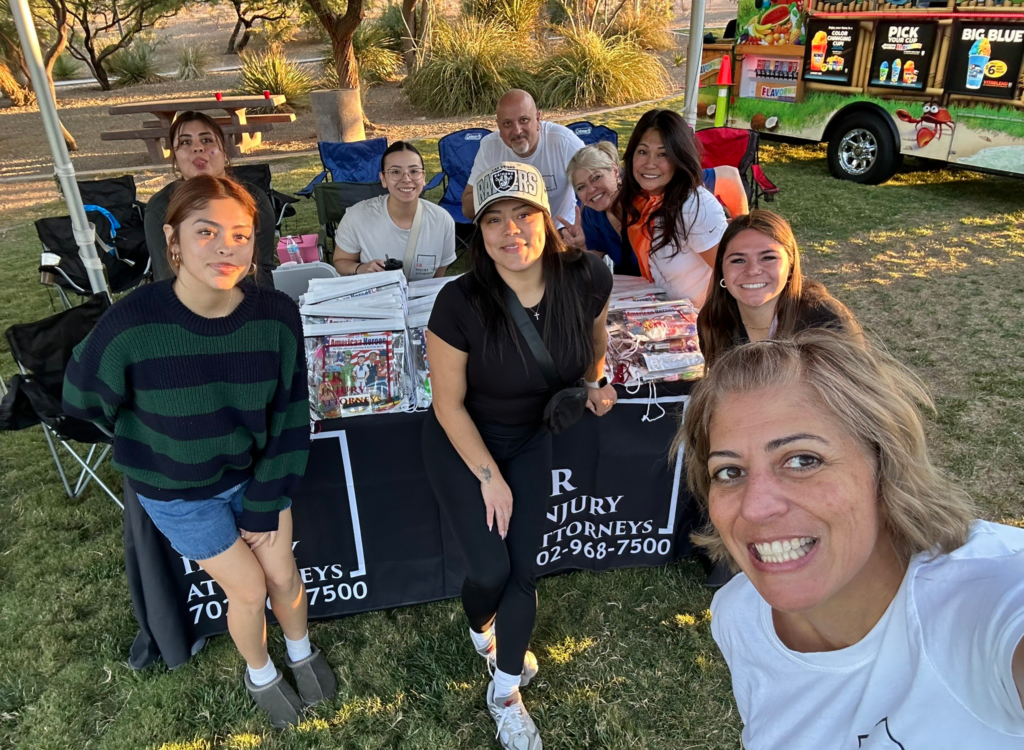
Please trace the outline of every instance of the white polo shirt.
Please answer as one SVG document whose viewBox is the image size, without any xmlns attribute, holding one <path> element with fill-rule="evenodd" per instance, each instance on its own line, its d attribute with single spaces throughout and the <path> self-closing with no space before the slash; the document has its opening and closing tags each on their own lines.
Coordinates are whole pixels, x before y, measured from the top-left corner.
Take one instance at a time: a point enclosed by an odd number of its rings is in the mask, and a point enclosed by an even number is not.
<svg viewBox="0 0 1024 750">
<path fill-rule="evenodd" d="M 571 130 L 559 124 L 541 120 L 538 145 L 532 156 L 526 157 L 518 155 L 502 141 L 499 132 L 492 132 L 482 139 L 471 171 L 469 185 L 473 186 L 480 175 L 487 170 L 505 161 L 524 163 L 535 167 L 543 177 L 548 194 L 552 217 L 557 227 L 562 225 L 555 217 L 562 216 L 571 220 L 574 216 L 574 208 L 576 204 L 576 195 L 566 176 L 565 171 L 571 158 L 585 145 Z"/>
</svg>

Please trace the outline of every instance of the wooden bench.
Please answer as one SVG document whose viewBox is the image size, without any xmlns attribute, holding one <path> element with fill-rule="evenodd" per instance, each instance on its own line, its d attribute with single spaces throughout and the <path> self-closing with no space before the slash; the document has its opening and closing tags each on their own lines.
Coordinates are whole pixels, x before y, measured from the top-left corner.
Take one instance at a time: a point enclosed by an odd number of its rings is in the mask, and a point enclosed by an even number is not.
<svg viewBox="0 0 1024 750">
<path fill-rule="evenodd" d="M 102 132 L 99 137 L 104 141 L 127 140 L 141 140 L 145 142 L 149 156 L 153 163 L 166 162 L 171 152 L 162 144 L 169 138 L 169 127 L 145 127 L 141 129 Z M 249 122 L 243 125 L 227 124 L 222 126 L 223 133 L 229 136 L 238 136 L 246 146 L 254 146 L 259 144 L 263 133 L 273 131 L 272 122 Z M 244 144 L 239 143 L 232 137 L 225 146 L 229 156 L 237 157 L 241 154 L 239 146 Z"/>
<path fill-rule="evenodd" d="M 274 113 L 272 114 L 260 114 L 246 115 L 246 122 L 251 123 L 264 124 L 262 123 L 281 124 L 294 122 L 296 118 L 295 113 Z M 232 124 L 233 120 L 230 116 L 220 116 L 210 118 L 223 128 L 224 127 Z M 165 127 L 164 123 L 156 119 L 143 121 L 143 127 L 148 128 L 152 128 Z"/>
</svg>

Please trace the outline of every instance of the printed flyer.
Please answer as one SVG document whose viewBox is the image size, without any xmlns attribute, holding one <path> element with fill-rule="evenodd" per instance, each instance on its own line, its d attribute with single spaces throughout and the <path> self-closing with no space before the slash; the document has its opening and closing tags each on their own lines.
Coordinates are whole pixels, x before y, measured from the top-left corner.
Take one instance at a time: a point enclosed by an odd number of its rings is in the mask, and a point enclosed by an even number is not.
<svg viewBox="0 0 1024 750">
<path fill-rule="evenodd" d="M 946 79 L 946 90 L 955 93 L 1005 99 L 1015 99 L 1024 53 L 1024 23 L 975 22 L 971 23 L 960 22 L 954 27 L 952 56 Z"/>
<path fill-rule="evenodd" d="M 807 30 L 808 42 L 806 49 L 806 66 L 805 80 L 850 85 L 852 70 L 856 54 L 857 23 L 852 21 L 830 21 L 811 19 Z"/>
<path fill-rule="evenodd" d="M 880 22 L 876 34 L 870 76 L 870 86 L 919 91 L 925 89 L 931 58 L 934 53 L 937 25 L 933 22 L 918 22 L 900 21 Z"/>
</svg>

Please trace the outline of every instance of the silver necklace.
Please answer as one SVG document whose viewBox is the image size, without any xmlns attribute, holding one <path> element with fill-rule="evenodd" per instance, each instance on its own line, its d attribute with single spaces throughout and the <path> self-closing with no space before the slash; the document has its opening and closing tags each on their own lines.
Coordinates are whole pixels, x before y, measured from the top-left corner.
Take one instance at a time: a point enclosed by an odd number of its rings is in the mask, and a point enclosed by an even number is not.
<svg viewBox="0 0 1024 750">
<path fill-rule="evenodd" d="M 525 308 L 534 314 L 535 320 L 539 320 L 539 307 L 541 303 L 538 303 L 535 307 L 531 307 Z"/>
</svg>

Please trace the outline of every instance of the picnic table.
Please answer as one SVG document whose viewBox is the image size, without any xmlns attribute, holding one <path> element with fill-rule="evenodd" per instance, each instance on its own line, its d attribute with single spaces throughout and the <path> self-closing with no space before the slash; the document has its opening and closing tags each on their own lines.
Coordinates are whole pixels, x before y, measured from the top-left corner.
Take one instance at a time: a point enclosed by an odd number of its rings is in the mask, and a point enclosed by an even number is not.
<svg viewBox="0 0 1024 750">
<path fill-rule="evenodd" d="M 228 115 L 213 117 L 228 137 L 225 146 L 229 156 L 235 157 L 256 147 L 261 143 L 263 133 L 272 131 L 274 123 L 294 122 L 295 115 L 291 113 L 249 114 L 246 110 L 279 106 L 287 102 L 284 95 L 257 96 L 243 95 L 239 96 L 223 96 L 219 101 L 215 96 L 147 101 L 116 105 L 109 108 L 108 113 L 114 115 L 152 115 L 155 119 L 144 121 L 140 129 L 109 131 L 101 133 L 101 140 L 143 140 L 152 164 L 163 164 L 169 159 L 172 144 L 169 143 L 169 129 L 177 113 L 188 110 L 201 111 L 222 110 Z"/>
</svg>

